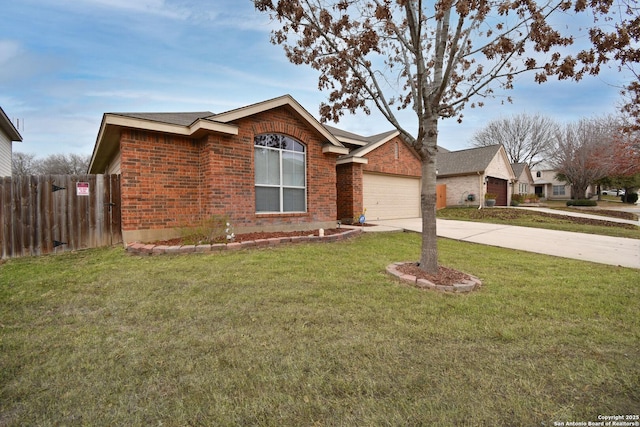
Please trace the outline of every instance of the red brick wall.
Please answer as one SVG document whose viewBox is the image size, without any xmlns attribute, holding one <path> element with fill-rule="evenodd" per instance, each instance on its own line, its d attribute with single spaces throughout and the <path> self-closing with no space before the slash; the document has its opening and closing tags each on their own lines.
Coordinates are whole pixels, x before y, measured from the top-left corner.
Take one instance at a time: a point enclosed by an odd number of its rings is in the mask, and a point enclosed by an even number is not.
<svg viewBox="0 0 640 427">
<path fill-rule="evenodd" d="M 239 126 L 239 134 L 235 136 L 211 134 L 199 140 L 157 133 L 129 130 L 124 130 L 121 135 L 122 206 L 123 230 L 142 230 L 176 228 L 216 214 L 229 216 L 236 230 L 263 228 L 307 228 L 305 224 L 336 221 L 336 155 L 322 153 L 324 138 L 286 106 L 237 121 L 235 125 Z M 307 212 L 294 214 L 256 214 L 253 163 L 253 136 L 263 133 L 280 133 L 293 137 L 305 145 L 307 166 Z"/>
<path fill-rule="evenodd" d="M 186 138 L 136 130 L 123 130 L 121 136 L 121 145 L 122 227 L 124 231 L 183 226 L 199 215 L 201 204 L 200 179 L 199 175 L 200 159 L 197 141 Z"/>
<path fill-rule="evenodd" d="M 368 159 L 368 164 L 364 165 L 364 171 L 391 174 L 413 176 L 421 177 L 421 163 L 419 159 L 409 147 L 398 137 L 386 143 L 364 156 Z M 395 155 L 396 143 L 398 150 L 398 159 Z"/>
<path fill-rule="evenodd" d="M 338 192 L 337 210 L 338 219 L 348 221 L 361 214 L 363 210 L 363 172 L 371 172 L 420 177 L 421 173 L 421 162 L 414 153 L 400 138 L 397 137 L 365 155 L 368 160 L 368 164 L 358 164 L 352 163 L 337 166 Z"/>
<path fill-rule="evenodd" d="M 363 209 L 363 191 L 362 186 L 363 182 L 362 171 L 362 164 L 351 163 L 338 165 L 336 170 L 337 178 L 337 218 L 345 223 L 349 223 L 353 218 L 361 213 Z"/>
</svg>

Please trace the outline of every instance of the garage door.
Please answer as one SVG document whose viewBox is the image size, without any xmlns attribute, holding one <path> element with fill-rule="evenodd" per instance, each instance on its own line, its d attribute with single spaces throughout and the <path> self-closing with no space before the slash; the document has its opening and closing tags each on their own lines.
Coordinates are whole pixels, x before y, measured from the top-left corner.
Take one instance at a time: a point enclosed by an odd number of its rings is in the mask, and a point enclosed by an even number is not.
<svg viewBox="0 0 640 427">
<path fill-rule="evenodd" d="M 414 218 L 420 216 L 420 179 L 385 175 L 371 174 L 364 173 L 363 176 L 363 205 L 366 210 L 366 216 L 367 220 L 376 220 L 406 218 Z"/>
<path fill-rule="evenodd" d="M 496 202 L 496 206 L 507 206 L 507 181 L 502 179 L 491 177 L 487 177 L 487 193 L 492 193 L 497 195 Z"/>
</svg>

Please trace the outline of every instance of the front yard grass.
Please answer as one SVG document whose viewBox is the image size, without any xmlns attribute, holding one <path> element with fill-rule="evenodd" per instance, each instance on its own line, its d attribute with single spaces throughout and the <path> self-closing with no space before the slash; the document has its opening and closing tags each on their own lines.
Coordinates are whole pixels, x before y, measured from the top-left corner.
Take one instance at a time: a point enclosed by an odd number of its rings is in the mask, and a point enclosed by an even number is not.
<svg viewBox="0 0 640 427">
<path fill-rule="evenodd" d="M 444 219 L 461 220 L 492 223 L 575 232 L 603 235 L 615 237 L 622 237 L 640 239 L 640 227 L 636 225 L 580 218 L 559 214 L 552 214 L 522 209 L 506 208 L 487 208 L 479 209 L 472 207 L 455 207 L 438 210 L 437 217 Z"/>
<path fill-rule="evenodd" d="M 94 250 L 45 257 L 10 260 L 0 266 L 0 425 L 164 425 L 351 426 L 355 425 L 522 426 L 552 425 L 557 421 L 596 421 L 599 414 L 637 414 L 640 407 L 640 318 L 638 314 L 640 271 L 440 239 L 440 263 L 481 277 L 484 287 L 466 296 L 427 292 L 401 284 L 383 272 L 388 263 L 419 258 L 419 235 L 410 233 L 365 234 L 348 242 L 283 246 L 279 248 L 191 255 L 144 257 L 127 256 L 121 248 Z"/>
</svg>

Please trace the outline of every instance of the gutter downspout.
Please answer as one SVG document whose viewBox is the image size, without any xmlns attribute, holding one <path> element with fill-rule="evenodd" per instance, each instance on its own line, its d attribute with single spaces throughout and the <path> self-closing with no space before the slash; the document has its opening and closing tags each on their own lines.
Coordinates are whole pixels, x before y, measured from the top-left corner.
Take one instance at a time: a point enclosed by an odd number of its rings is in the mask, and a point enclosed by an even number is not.
<svg viewBox="0 0 640 427">
<path fill-rule="evenodd" d="M 484 185 L 482 177 L 483 172 L 478 171 L 479 184 L 480 192 L 479 190 L 480 196 L 479 205 L 478 210 L 482 209 L 485 193 Z"/>
</svg>

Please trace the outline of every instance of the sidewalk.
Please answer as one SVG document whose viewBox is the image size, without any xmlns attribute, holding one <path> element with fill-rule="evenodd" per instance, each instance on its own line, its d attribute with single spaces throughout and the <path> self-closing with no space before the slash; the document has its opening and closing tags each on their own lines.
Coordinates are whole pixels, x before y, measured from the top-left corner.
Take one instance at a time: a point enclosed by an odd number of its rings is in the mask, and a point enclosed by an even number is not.
<svg viewBox="0 0 640 427">
<path fill-rule="evenodd" d="M 437 236 L 463 241 L 513 249 L 618 266 L 640 269 L 640 240 L 543 229 L 476 222 L 437 219 Z M 387 231 L 408 231 L 421 232 L 422 228 L 421 218 L 375 221 L 371 222 L 376 227 L 364 227 L 364 232 Z"/>
</svg>

